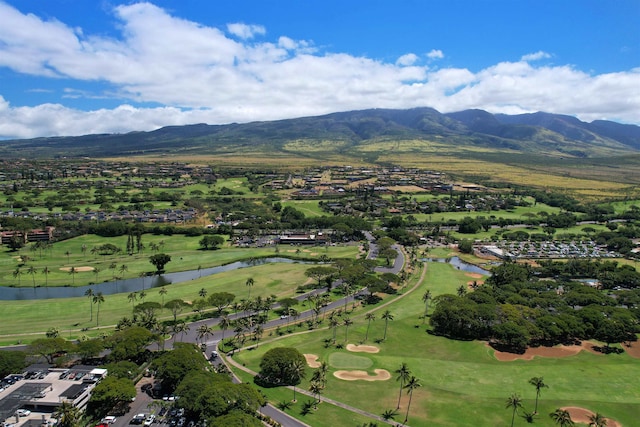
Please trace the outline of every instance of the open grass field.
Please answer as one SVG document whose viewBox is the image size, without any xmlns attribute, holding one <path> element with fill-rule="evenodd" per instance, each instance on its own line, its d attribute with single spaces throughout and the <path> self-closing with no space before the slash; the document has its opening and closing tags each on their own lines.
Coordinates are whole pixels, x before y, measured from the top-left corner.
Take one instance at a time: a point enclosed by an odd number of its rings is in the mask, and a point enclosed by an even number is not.
<svg viewBox="0 0 640 427">
<path fill-rule="evenodd" d="M 52 327 L 59 328 L 62 336 L 76 338 L 83 334 L 94 336 L 98 334 L 96 318 L 97 306 L 93 304 L 93 321 L 90 321 L 91 305 L 90 300 L 85 297 L 72 298 L 35 300 L 0 301 L 0 345 L 12 345 L 19 341 L 26 342 L 32 339 L 43 337 L 45 332 Z M 198 298 L 201 289 L 205 289 L 208 294 L 219 292 L 230 292 L 236 295 L 236 302 L 247 298 L 250 289 L 245 285 L 247 278 L 253 278 L 255 283 L 251 290 L 251 297 L 275 295 L 279 298 L 295 296 L 297 286 L 306 283 L 310 280 L 303 274 L 310 266 L 302 264 L 284 264 L 278 263 L 256 266 L 217 274 L 185 282 L 167 285 L 164 300 L 179 299 L 191 302 Z M 124 316 L 131 316 L 133 305 L 142 301 L 129 301 L 127 292 L 122 294 L 106 295 L 100 309 L 99 325 L 109 330 Z M 163 297 L 159 292 L 159 288 L 145 289 L 146 295 L 145 301 L 162 302 Z M 164 310 L 159 317 L 168 319 L 172 317 L 170 310 Z M 185 309 L 182 314 L 186 315 L 194 313 L 189 309 Z M 81 331 L 82 328 L 92 328 L 88 331 Z"/>
<path fill-rule="evenodd" d="M 327 385 L 323 395 L 376 414 L 396 407 L 399 385 L 393 373 L 403 363 L 407 364 L 413 375 L 420 379 L 422 386 L 414 392 L 408 424 L 414 426 L 492 426 L 509 424 L 511 412 L 505 408 L 505 400 L 513 393 L 519 393 L 524 399 L 524 409 L 533 411 L 535 390 L 527 381 L 534 376 L 542 376 L 550 387 L 542 391 L 536 425 L 549 426 L 554 425 L 548 414 L 560 406 L 578 406 L 602 413 L 626 426 L 635 425 L 640 408 L 640 387 L 635 380 L 640 373 L 640 361 L 625 353 L 602 356 L 584 352 L 568 358 L 536 358 L 531 361 L 499 362 L 485 343 L 456 341 L 430 335 L 417 317 L 425 310 L 420 296 L 428 288 L 435 294 L 454 293 L 459 284 L 468 280 L 466 274 L 446 264 L 429 263 L 425 282 L 416 290 L 386 307 L 395 317 L 389 322 L 387 341 L 373 342 L 384 334 L 384 322 L 380 318 L 381 310 L 376 311 L 377 319 L 372 323 L 368 343 L 380 347 L 380 353 L 351 353 L 344 349 L 325 347 L 325 339 L 331 337 L 331 331 L 327 329 L 286 337 L 275 342 L 261 344 L 257 350 L 241 352 L 233 357 L 257 372 L 261 354 L 276 346 L 293 346 L 303 353 L 318 355 L 320 361 L 327 361 L 330 366 Z M 365 368 L 370 374 L 375 369 L 386 369 L 392 373 L 392 379 L 387 381 L 342 381 L 331 375 L 341 366 L 334 366 L 333 360 L 341 361 L 346 355 L 370 360 L 370 366 Z M 330 405 L 322 403 L 317 411 L 301 418 L 313 426 L 347 425 L 329 419 Z M 352 318 L 354 324 L 349 331 L 349 342 L 358 343 L 364 339 L 366 322 L 361 314 Z M 275 401 L 290 399 L 291 391 L 276 390 L 272 398 L 270 389 L 264 391 Z M 395 420 L 403 420 L 408 400 L 407 394 L 403 393 L 400 414 Z M 299 402 L 289 411 L 294 415 L 300 412 Z M 299 387 L 307 389 L 310 385 L 306 379 Z M 338 331 L 338 339 L 345 336 L 342 326 Z M 526 422 L 519 419 L 518 426 Z"/>
<path fill-rule="evenodd" d="M 22 287 L 47 286 L 77 286 L 126 278 L 133 278 L 154 272 L 155 268 L 149 261 L 149 257 L 155 253 L 148 249 L 143 253 L 130 255 L 123 253 L 111 256 L 103 256 L 90 253 L 93 247 L 108 243 L 124 249 L 126 245 L 126 236 L 107 238 L 94 235 L 86 235 L 54 243 L 50 251 L 39 252 L 24 248 L 17 252 L 6 250 L 0 252 L 0 283 L 6 286 Z M 353 257 L 357 252 L 357 246 L 308 247 L 297 252 L 295 248 L 280 245 L 277 254 L 275 248 L 236 248 L 226 245 L 218 250 L 208 251 L 201 250 L 199 244 L 201 237 L 187 237 L 183 235 L 161 236 L 145 234 L 141 242 L 148 248 L 154 243 L 160 246 L 159 252 L 169 254 L 172 259 L 166 266 L 166 272 L 176 272 L 216 266 L 247 259 L 279 255 L 312 260 L 324 255 L 332 258 Z M 72 267 L 92 267 L 73 274 L 68 270 Z M 30 267 L 35 267 L 33 274 L 28 273 Z M 49 269 L 48 275 L 42 272 L 45 267 Z M 24 262 L 23 256 L 28 256 L 28 261 Z M 19 267 L 21 274 L 14 274 Z M 86 252 L 82 252 L 83 245 L 87 248 Z M 18 266 L 22 261 L 23 267 Z"/>
</svg>

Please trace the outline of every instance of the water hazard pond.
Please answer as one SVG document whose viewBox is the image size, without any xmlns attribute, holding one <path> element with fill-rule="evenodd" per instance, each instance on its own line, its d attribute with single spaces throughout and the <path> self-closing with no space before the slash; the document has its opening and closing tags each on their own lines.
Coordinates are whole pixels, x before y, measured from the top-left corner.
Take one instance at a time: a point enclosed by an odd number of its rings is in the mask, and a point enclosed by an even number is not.
<svg viewBox="0 0 640 427">
<path fill-rule="evenodd" d="M 314 262 L 294 260 L 282 257 L 270 257 L 268 258 L 260 258 L 249 261 L 240 261 L 216 267 L 207 268 L 138 278 L 127 279 L 110 282 L 104 282 L 85 286 L 73 287 L 46 287 L 26 288 L 0 287 L 0 300 L 24 300 L 80 297 L 85 296 L 85 292 L 90 288 L 94 293 L 101 292 L 105 295 L 134 292 L 156 287 L 183 282 L 220 273 L 253 266 L 271 263 L 291 263 L 314 264 Z"/>
<path fill-rule="evenodd" d="M 455 257 L 441 258 L 424 258 L 420 261 L 427 262 L 434 262 L 447 263 L 452 265 L 457 269 L 468 272 L 490 276 L 491 272 L 487 270 L 472 264 L 467 263 L 463 261 L 458 257 L 454 256 Z"/>
</svg>

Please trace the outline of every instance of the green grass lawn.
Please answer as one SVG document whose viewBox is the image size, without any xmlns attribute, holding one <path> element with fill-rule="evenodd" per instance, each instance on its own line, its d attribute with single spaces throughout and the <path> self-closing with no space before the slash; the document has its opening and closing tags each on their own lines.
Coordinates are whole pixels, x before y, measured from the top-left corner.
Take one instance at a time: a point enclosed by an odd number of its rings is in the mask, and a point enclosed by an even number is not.
<svg viewBox="0 0 640 427">
<path fill-rule="evenodd" d="M 0 254 L 0 279 L 10 286 L 32 287 L 34 282 L 36 286 L 45 287 L 45 280 L 49 286 L 77 286 L 113 280 L 113 275 L 125 278 L 136 278 L 155 269 L 149 262 L 150 251 L 144 254 L 102 257 L 80 252 L 83 244 L 89 248 L 108 242 L 124 248 L 127 237 L 103 238 L 92 234 L 54 243 L 51 253 L 40 255 L 24 249 L 18 253 L 6 251 Z M 83 333 L 94 337 L 99 332 L 95 330 L 97 306 L 93 305 L 94 317 L 90 323 L 91 305 L 87 297 L 61 299 L 0 301 L 0 345 L 14 344 L 19 341 L 26 342 L 43 335 L 50 327 L 58 328 L 66 336 L 77 337 Z M 204 288 L 209 293 L 227 291 L 235 294 L 238 301 L 248 296 L 249 290 L 245 283 L 250 276 L 256 282 L 251 291 L 251 297 L 275 295 L 279 298 L 295 296 L 296 287 L 310 280 L 303 274 L 310 265 L 277 263 L 261 265 L 200 278 L 187 282 L 167 286 L 166 301 L 177 298 L 192 301 L 197 298 L 200 289 Z M 166 273 L 211 267 L 251 258 L 285 256 L 303 259 L 316 260 L 323 254 L 333 258 L 354 258 L 358 252 L 357 245 L 301 248 L 280 245 L 276 254 L 275 248 L 239 248 L 227 247 L 214 251 L 199 251 L 198 237 L 145 235 L 142 240 L 146 244 L 164 242 L 161 251 L 171 255 L 172 261 L 166 265 Z M 100 325 L 111 329 L 123 316 L 131 316 L 132 305 L 126 293 L 105 296 L 105 301 L 100 308 Z M 79 267 L 84 266 L 97 267 L 101 270 L 97 276 L 94 272 L 81 272 L 72 275 L 60 269 L 71 266 Z M 24 273 L 17 277 L 12 274 L 17 267 L 19 254 L 26 255 L 32 258 L 21 269 Z M 162 301 L 156 289 L 148 290 L 145 301 Z M 31 265 L 36 269 L 33 275 L 26 272 Z M 52 272 L 46 275 L 41 273 L 45 266 Z M 115 270 L 108 267 L 113 263 L 117 264 Z M 93 328 L 84 333 L 81 328 Z M 126 265 L 126 270 L 121 270 L 122 265 Z M 165 317 L 170 317 L 167 310 Z"/>
<path fill-rule="evenodd" d="M 553 359 L 537 358 L 531 361 L 499 362 L 493 355 L 493 351 L 481 342 L 451 340 L 429 334 L 419 317 L 425 309 L 420 296 L 428 288 L 435 294 L 454 293 L 459 284 L 468 281 L 468 275 L 445 264 L 429 263 L 426 280 L 417 291 L 397 300 L 387 307 L 395 317 L 389 322 L 387 340 L 376 344 L 375 340 L 382 337 L 385 323 L 380 318 L 381 310 L 375 311 L 377 318 L 371 325 L 368 344 L 378 345 L 380 353 L 351 353 L 346 350 L 325 346 L 325 339 L 332 337 L 331 331 L 326 329 L 300 335 L 288 336 L 275 342 L 261 344 L 258 350 L 239 353 L 233 357 L 258 372 L 260 356 L 269 349 L 278 346 L 293 346 L 303 353 L 319 355 L 319 361 L 327 361 L 330 367 L 326 389 L 323 395 L 376 414 L 396 407 L 399 389 L 394 372 L 403 363 L 407 364 L 413 375 L 420 379 L 422 386 L 414 392 L 409 421 L 412 426 L 436 425 L 441 426 L 485 426 L 508 425 L 512 413 L 505 408 L 505 400 L 513 393 L 519 393 L 524 399 L 524 409 L 533 411 L 535 388 L 527 383 L 533 376 L 542 376 L 550 387 L 543 390 L 539 404 L 537 425 L 549 426 L 554 425 L 548 414 L 562 405 L 582 406 L 615 419 L 625 425 L 633 425 L 640 410 L 640 387 L 635 380 L 640 374 L 640 362 L 624 353 L 603 356 L 583 352 L 573 357 Z M 354 358 L 364 365 L 364 359 L 372 362 L 365 370 L 386 369 L 393 374 L 392 380 L 376 382 L 354 381 L 348 383 L 332 376 L 344 359 Z M 360 343 L 364 338 L 367 324 L 362 314 L 352 317 L 354 323 L 349 329 L 349 343 Z M 344 423 L 326 422 L 319 413 L 302 418 L 313 426 L 348 425 Z M 403 393 L 399 420 L 403 420 L 409 397 Z M 344 341 L 344 327 L 338 327 L 337 336 L 339 342 Z M 306 380 L 299 386 L 308 389 L 310 383 Z M 517 425 L 523 425 L 524 421 L 519 419 Z"/>
</svg>

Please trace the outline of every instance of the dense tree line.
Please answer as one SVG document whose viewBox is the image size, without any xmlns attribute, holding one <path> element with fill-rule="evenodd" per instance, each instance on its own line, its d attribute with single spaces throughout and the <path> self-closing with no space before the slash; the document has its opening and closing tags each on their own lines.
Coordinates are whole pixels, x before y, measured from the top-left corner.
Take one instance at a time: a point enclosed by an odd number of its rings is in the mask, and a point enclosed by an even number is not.
<svg viewBox="0 0 640 427">
<path fill-rule="evenodd" d="M 441 295 L 434 299 L 435 307 L 430 322 L 437 334 L 459 339 L 476 339 L 491 340 L 511 348 L 520 349 L 533 345 L 551 345 L 589 339 L 596 339 L 608 344 L 635 340 L 640 318 L 640 289 L 635 289 L 606 292 L 569 279 L 566 274 L 576 268 L 575 264 L 563 266 L 552 262 L 540 269 L 508 263 L 493 269 L 493 274 L 484 285 L 471 292 L 460 292 L 456 295 Z M 608 263 L 590 263 L 593 273 L 623 274 L 627 277 L 628 268 L 613 266 Z M 556 280 L 540 280 L 541 276 L 556 275 Z"/>
</svg>

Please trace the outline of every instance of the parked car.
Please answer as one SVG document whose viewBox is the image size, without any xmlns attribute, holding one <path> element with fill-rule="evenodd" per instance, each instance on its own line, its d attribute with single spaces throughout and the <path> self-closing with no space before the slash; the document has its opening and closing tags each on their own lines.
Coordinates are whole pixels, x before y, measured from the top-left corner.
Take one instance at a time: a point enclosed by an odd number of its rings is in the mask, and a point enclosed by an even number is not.
<svg viewBox="0 0 640 427">
<path fill-rule="evenodd" d="M 155 421 L 155 415 L 151 414 L 146 418 L 145 422 L 144 420 L 144 425 L 147 426 L 151 426 Z"/>
<path fill-rule="evenodd" d="M 118 419 L 114 416 L 108 415 L 109 416 L 105 416 L 102 420 L 102 423 L 107 424 L 113 424 Z"/>
<path fill-rule="evenodd" d="M 31 411 L 27 409 L 19 409 L 16 411 L 16 415 L 20 417 L 29 416 L 31 413 Z"/>
</svg>

